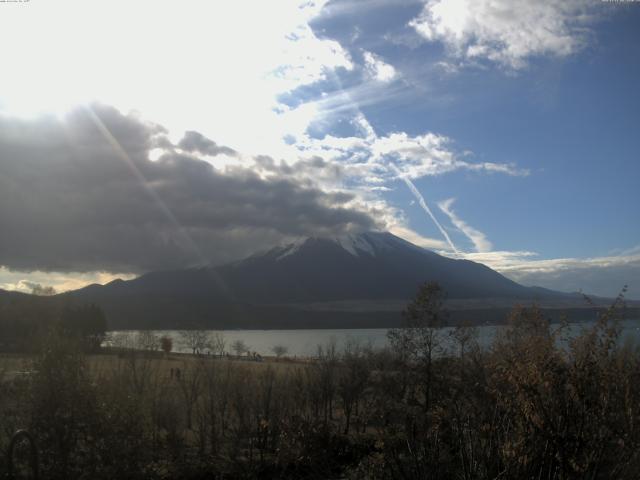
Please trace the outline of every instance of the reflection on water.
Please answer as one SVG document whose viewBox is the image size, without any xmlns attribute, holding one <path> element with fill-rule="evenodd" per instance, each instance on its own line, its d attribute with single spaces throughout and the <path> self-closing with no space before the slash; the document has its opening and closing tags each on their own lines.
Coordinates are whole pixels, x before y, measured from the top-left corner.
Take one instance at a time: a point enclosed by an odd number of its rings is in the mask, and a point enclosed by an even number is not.
<svg viewBox="0 0 640 480">
<path fill-rule="evenodd" d="M 317 352 L 317 346 L 336 342 L 339 351 L 347 341 L 353 341 L 376 348 L 381 348 L 387 346 L 386 329 L 314 329 L 312 330 L 230 330 L 210 331 L 223 333 L 227 347 L 227 351 L 232 352 L 231 344 L 237 340 L 242 340 L 251 351 L 263 355 L 273 355 L 273 347 L 277 345 L 285 346 L 288 350 L 288 356 L 314 356 Z M 635 341 L 640 339 L 640 319 L 621 321 L 621 342 Z M 158 336 L 170 336 L 173 340 L 173 351 L 190 353 L 191 349 L 185 345 L 179 331 L 175 330 L 157 330 L 151 332 Z M 502 326 L 481 326 L 476 329 L 478 342 L 483 346 L 488 346 Z M 590 322 L 581 324 L 571 324 L 567 333 L 569 337 L 577 335 L 585 329 L 594 324 Z M 450 336 L 451 328 L 442 328 L 441 335 L 446 341 Z M 137 334 L 137 331 L 117 331 L 110 334 Z"/>
</svg>

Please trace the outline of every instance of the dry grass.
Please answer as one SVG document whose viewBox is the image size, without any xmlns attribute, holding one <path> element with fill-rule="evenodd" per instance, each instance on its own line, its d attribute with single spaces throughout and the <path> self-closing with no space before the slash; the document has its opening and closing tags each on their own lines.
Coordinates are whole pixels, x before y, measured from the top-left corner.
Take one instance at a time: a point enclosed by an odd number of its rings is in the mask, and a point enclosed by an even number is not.
<svg viewBox="0 0 640 480">
<path fill-rule="evenodd" d="M 31 365 L 33 357 L 29 355 L 21 354 L 14 354 L 2 353 L 0 356 L 0 379 L 7 377 L 11 377 L 19 375 L 23 372 L 27 372 L 31 369 Z"/>
<path fill-rule="evenodd" d="M 285 373 L 292 369 L 298 368 L 309 364 L 310 360 L 294 359 L 278 359 L 274 357 L 262 357 L 262 361 L 254 361 L 243 358 L 238 359 L 233 356 L 220 358 L 206 355 L 196 356 L 191 354 L 173 353 L 166 355 L 155 352 L 151 353 L 137 352 L 140 357 L 152 361 L 154 369 L 159 373 L 170 377 L 172 368 L 184 370 L 199 361 L 229 363 L 241 368 L 245 368 L 258 372 L 268 367 L 274 369 L 279 373 Z M 22 354 L 2 353 L 0 357 L 0 379 L 10 379 L 20 375 L 24 375 L 32 370 L 33 355 L 21 353 Z M 96 374 L 107 373 L 118 368 L 124 360 L 123 356 L 116 353 L 105 351 L 104 353 L 90 354 L 86 357 L 89 369 Z"/>
</svg>

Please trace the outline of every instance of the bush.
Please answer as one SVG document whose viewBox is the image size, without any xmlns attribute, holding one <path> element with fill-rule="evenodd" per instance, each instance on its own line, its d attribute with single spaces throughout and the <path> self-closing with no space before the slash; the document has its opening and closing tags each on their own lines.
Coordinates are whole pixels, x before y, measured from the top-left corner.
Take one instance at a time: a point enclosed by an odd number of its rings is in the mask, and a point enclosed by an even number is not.
<svg viewBox="0 0 640 480">
<path fill-rule="evenodd" d="M 621 346 L 616 322 L 622 299 L 580 335 L 568 340 L 565 325 L 551 325 L 537 308 L 515 308 L 506 327 L 487 350 L 477 348 L 472 330 L 464 326 L 451 334 L 459 346 L 449 352 L 444 347 L 442 291 L 427 284 L 406 311 L 407 328 L 391 332 L 392 349 L 378 351 L 350 342 L 340 352 L 333 343 L 319 348 L 317 359 L 310 363 L 253 364 L 222 360 L 215 356 L 186 357 L 182 362 L 127 349 L 119 356 L 106 357 L 109 366 L 91 370 L 82 338 L 61 336 L 57 329 L 47 335 L 30 369 L 34 374 L 10 380 L 1 378 L 0 403 L 3 413 L 0 447 L 16 427 L 29 427 L 40 450 L 42 477 L 55 479 L 148 478 L 297 478 L 437 479 L 528 478 L 566 479 L 599 478 L 636 479 L 640 471 L 640 351 L 632 345 Z"/>
</svg>

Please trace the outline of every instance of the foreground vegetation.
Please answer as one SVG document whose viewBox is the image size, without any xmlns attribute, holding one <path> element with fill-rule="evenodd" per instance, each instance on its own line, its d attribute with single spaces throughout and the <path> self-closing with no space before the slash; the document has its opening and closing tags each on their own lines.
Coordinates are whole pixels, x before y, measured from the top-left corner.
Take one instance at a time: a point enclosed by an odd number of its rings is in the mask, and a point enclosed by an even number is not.
<svg viewBox="0 0 640 480">
<path fill-rule="evenodd" d="M 351 342 L 340 352 L 332 345 L 319 347 L 316 361 L 303 364 L 283 361 L 259 363 L 233 361 L 213 355 L 175 356 L 121 347 L 116 355 L 86 355 L 94 345 L 64 330 L 52 329 L 40 340 L 36 355 L 21 369 L 31 373 L 11 375 L 6 367 L 0 390 L 0 450 L 5 451 L 11 434 L 18 428 L 28 428 L 38 443 L 41 478 L 81 479 L 120 478 L 197 478 L 512 479 L 637 478 L 640 473 L 640 351 L 630 345 L 620 345 L 616 323 L 622 298 L 581 336 L 566 340 L 563 326 L 552 328 L 536 308 L 513 310 L 508 325 L 488 349 L 479 349 L 473 328 L 459 327 L 454 331 L 454 349 L 439 327 L 447 322 L 438 285 L 425 285 L 405 313 L 406 328 L 391 330 L 389 350 L 374 350 Z M 0 479 L 7 467 L 0 462 Z"/>
</svg>

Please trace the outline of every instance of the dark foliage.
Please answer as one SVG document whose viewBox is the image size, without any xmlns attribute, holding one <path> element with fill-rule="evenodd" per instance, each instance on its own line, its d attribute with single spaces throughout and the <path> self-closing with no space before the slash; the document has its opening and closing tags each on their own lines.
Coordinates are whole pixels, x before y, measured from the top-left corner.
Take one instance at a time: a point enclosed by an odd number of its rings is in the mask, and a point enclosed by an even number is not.
<svg viewBox="0 0 640 480">
<path fill-rule="evenodd" d="M 57 299 L 19 294 L 13 294 L 0 298 L 0 351 L 26 352 L 32 351 L 37 347 L 38 343 L 35 339 L 46 337 L 51 330 L 56 330 L 63 336 L 76 338 L 82 344 L 82 348 L 87 351 L 95 351 L 99 349 L 105 337 L 107 326 L 106 319 L 100 307 L 92 304 L 69 305 Z"/>
<path fill-rule="evenodd" d="M 340 352 L 331 344 L 320 347 L 315 361 L 308 363 L 251 364 L 213 356 L 166 357 L 125 348 L 116 356 L 100 356 L 102 364 L 86 354 L 86 335 L 61 335 L 67 327 L 77 332 L 73 313 L 46 337 L 27 378 L 0 378 L 0 409 L 3 413 L 0 448 L 5 448 L 9 433 L 18 426 L 28 427 L 39 442 L 43 478 L 86 479 L 131 478 L 172 479 L 308 478 L 399 479 L 636 479 L 640 473 L 640 353 L 634 345 L 620 343 L 617 319 L 622 307 L 622 297 L 594 324 L 578 335 L 567 336 L 568 325 L 551 325 L 536 307 L 514 309 L 506 326 L 488 349 L 479 349 L 473 328 L 441 329 L 448 317 L 442 307 L 443 291 L 435 284 L 424 285 L 405 312 L 406 327 L 389 332 L 391 349 L 381 351 L 351 342 Z"/>
</svg>

